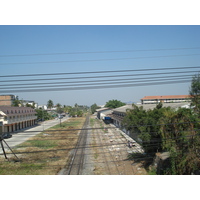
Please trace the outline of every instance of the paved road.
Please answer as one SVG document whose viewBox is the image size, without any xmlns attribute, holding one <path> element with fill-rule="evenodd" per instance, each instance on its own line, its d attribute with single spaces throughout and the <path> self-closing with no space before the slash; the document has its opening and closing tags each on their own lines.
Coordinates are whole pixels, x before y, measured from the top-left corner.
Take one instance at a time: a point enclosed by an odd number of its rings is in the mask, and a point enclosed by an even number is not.
<svg viewBox="0 0 200 200">
<path fill-rule="evenodd" d="M 36 135 L 44 130 L 45 130 L 55 125 L 60 123 L 60 120 L 58 119 L 53 119 L 55 120 L 51 120 L 43 122 L 39 125 L 35 126 L 31 128 L 25 129 L 24 130 L 20 132 L 12 133 L 12 138 L 6 139 L 5 140 L 8 145 L 12 148 L 19 144 Z M 3 142 L 5 150 L 9 150 L 6 144 Z M 4 155 L 2 154 L 3 152 L 1 146 L 0 147 L 0 155 Z M 66 117 L 61 120 L 61 122 L 62 122 L 68 119 L 68 117 Z"/>
</svg>

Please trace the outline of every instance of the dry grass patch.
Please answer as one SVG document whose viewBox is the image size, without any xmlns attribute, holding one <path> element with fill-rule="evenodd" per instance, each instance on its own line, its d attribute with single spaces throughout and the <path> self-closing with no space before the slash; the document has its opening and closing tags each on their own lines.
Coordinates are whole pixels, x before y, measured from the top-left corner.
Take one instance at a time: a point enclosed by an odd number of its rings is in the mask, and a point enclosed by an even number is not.
<svg viewBox="0 0 200 200">
<path fill-rule="evenodd" d="M 31 138 L 25 142 L 16 147 L 14 151 L 19 159 L 20 157 L 20 162 L 13 162 L 17 159 L 13 156 L 9 158 L 9 162 L 4 159 L 4 157 L 0 157 L 0 174 L 7 174 L 36 175 L 50 175 L 56 174 L 67 164 L 69 153 L 75 146 L 78 138 L 79 132 L 78 130 L 69 130 L 72 129 L 81 129 L 86 118 L 82 117 L 83 118 L 71 118 L 61 124 L 62 125 L 60 128 L 60 124 L 53 127 Z M 7 155 L 12 155 L 11 153 Z"/>
</svg>

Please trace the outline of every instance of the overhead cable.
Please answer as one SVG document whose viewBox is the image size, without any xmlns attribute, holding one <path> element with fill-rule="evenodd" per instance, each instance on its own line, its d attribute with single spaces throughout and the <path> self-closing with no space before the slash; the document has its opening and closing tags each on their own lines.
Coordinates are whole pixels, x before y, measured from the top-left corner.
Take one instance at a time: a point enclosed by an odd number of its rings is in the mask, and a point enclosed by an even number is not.
<svg viewBox="0 0 200 200">
<path fill-rule="evenodd" d="M 47 85 L 53 85 L 55 86 L 61 84 L 83 83 L 95 83 L 108 82 L 119 81 L 123 81 L 140 80 L 149 80 L 153 79 L 153 80 L 157 79 L 174 78 L 192 78 L 192 75 L 178 75 L 180 76 L 174 75 L 176 76 L 172 76 L 158 77 L 155 76 L 151 77 L 137 77 L 133 79 L 133 78 L 116 79 L 107 79 L 97 80 L 81 81 L 77 81 L 77 80 L 73 82 L 72 81 L 56 82 L 46 82 L 32 83 L 28 83 L 24 84 L 24 83 L 19 84 L 15 83 L 11 84 L 4 84 L 0 86 L 1 87 L 0 89 L 4 89 L 2 88 L 5 87 L 8 89 L 9 86 L 25 86 L 31 85 L 33 87 L 35 85 L 40 85 L 38 86 Z M 13 88 L 15 87 L 11 87 Z"/>
<path fill-rule="evenodd" d="M 7 80 L 0 80 L 0 82 L 23 82 L 28 81 L 26 82 L 35 81 L 41 81 L 58 80 L 75 79 L 87 79 L 104 78 L 120 77 L 135 76 L 139 76 L 146 75 L 144 76 L 156 75 L 171 74 L 182 73 L 180 74 L 185 73 L 195 73 L 199 72 L 199 70 L 195 70 L 193 71 L 179 71 L 181 72 L 177 71 L 165 72 L 156 73 L 134 74 L 127 74 L 115 75 L 111 75 L 95 76 L 83 76 L 73 77 L 57 78 L 41 79 L 23 79 L 17 80 L 19 79 Z"/>
<path fill-rule="evenodd" d="M 150 82 L 138 84 L 127 84 L 121 85 L 123 84 L 118 85 L 114 85 L 98 86 L 80 87 L 72 87 L 58 88 L 52 89 L 54 88 L 48 89 L 38 89 L 16 90 L 0 90 L 0 93 L 8 93 L 29 92 L 40 92 L 57 91 L 63 91 L 78 90 L 82 90 L 101 89 L 116 88 L 131 87 L 142 86 L 159 85 L 171 84 L 184 83 L 191 82 L 191 80 L 183 80 L 181 81 L 171 81 L 165 82 L 167 81 L 161 82 Z"/>
<path fill-rule="evenodd" d="M 16 77 L 31 76 L 50 76 L 65 75 L 69 75 L 84 74 L 88 74 L 105 73 L 121 73 L 130 72 L 151 71 L 156 71 L 171 70 L 175 70 L 192 69 L 200 69 L 200 66 L 181 66 L 179 67 L 171 67 L 153 68 L 135 69 L 117 70 L 110 70 L 98 71 L 94 71 L 76 72 L 67 72 L 57 73 L 39 74 L 22 74 L 8 75 L 0 76 L 0 78 Z"/>
<path fill-rule="evenodd" d="M 185 54 L 183 55 L 173 55 L 157 56 L 152 56 L 136 57 L 119 58 L 97 59 L 91 60 L 71 60 L 65 61 L 67 60 L 63 61 L 52 61 L 36 62 L 30 62 L 14 63 L 0 63 L 0 65 L 20 65 L 37 64 L 53 64 L 57 63 L 58 64 L 62 63 L 79 62 L 89 62 L 106 61 L 123 60 L 141 59 L 156 58 L 160 58 L 175 57 L 196 56 L 200 55 L 200 54 Z"/>
<path fill-rule="evenodd" d="M 174 77 L 170 78 L 163 77 L 159 77 L 158 80 L 156 78 L 152 78 L 147 80 L 142 80 L 142 79 L 138 81 L 134 80 L 129 80 L 131 79 L 125 81 L 121 81 L 117 80 L 118 81 L 112 81 L 112 83 L 110 79 L 110 81 L 106 81 L 96 82 L 86 84 L 80 83 L 82 84 L 71 84 L 57 85 L 45 86 L 41 85 L 37 86 L 26 86 L 14 87 L 0 88 L 0 91 L 11 89 L 23 89 L 30 88 L 28 89 L 45 88 L 55 88 L 69 87 L 86 86 L 91 86 L 98 85 L 96 86 L 105 85 L 119 84 L 136 83 L 143 83 L 147 82 L 147 83 L 159 81 L 174 81 Z M 176 80 L 180 80 L 191 81 L 191 75 L 189 78 L 185 77 L 176 77 Z"/>
<path fill-rule="evenodd" d="M 109 51 L 96 51 L 80 52 L 71 52 L 55 53 L 41 53 L 25 54 L 14 54 L 0 55 L 0 57 L 12 57 L 35 56 L 47 56 L 51 55 L 51 56 L 55 55 L 59 55 L 76 54 L 94 54 L 111 53 L 123 53 L 134 52 L 157 51 L 168 51 L 181 50 L 185 50 L 200 49 L 200 47 L 185 47 L 181 48 L 177 48 L 155 49 L 145 49 L 129 50 L 119 50 L 111 51 L 113 50 Z"/>
</svg>

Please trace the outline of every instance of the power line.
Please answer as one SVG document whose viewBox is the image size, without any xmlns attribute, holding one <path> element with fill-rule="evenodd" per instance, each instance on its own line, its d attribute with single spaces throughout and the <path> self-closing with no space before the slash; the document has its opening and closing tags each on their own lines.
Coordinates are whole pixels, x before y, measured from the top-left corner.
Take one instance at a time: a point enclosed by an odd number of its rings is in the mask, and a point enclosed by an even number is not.
<svg viewBox="0 0 200 200">
<path fill-rule="evenodd" d="M 117 143 L 110 143 L 102 145 L 94 145 L 84 146 L 74 147 L 75 145 L 69 148 L 51 149 L 46 150 L 30 151 L 32 152 L 28 151 L 16 152 L 16 154 L 24 154 L 39 153 L 46 152 L 63 151 L 75 149 L 87 149 L 108 147 L 112 147 L 114 145 L 127 145 L 127 142 L 119 142 Z M 200 136 L 200 134 L 196 134 L 195 136 L 194 134 L 192 135 L 178 136 L 178 137 L 163 139 L 161 137 L 161 139 L 146 141 L 148 142 L 147 144 L 143 144 L 140 148 L 145 147 L 153 146 L 158 147 L 158 145 L 162 143 L 162 141 L 164 141 L 176 139 L 188 137 L 191 137 Z M 27 146 L 23 145 L 25 146 L 20 146 L 20 148 L 30 147 L 31 146 Z M 42 145 L 39 147 L 47 147 L 49 146 Z M 139 143 L 135 142 L 136 144 L 140 145 Z M 4 155 L 2 154 L 0 154 L 0 155 Z M 187 131 L 190 132 L 192 131 Z M 62 145 L 65 146 L 67 145 Z M 146 142 L 145 140 L 144 142 Z M 179 141 L 178 143 L 180 143 Z M 11 152 L 10 154 L 12 154 Z M 151 143 L 152 142 L 154 143 Z"/>
<path fill-rule="evenodd" d="M 109 75 L 97 76 L 88 76 L 84 77 L 86 76 L 73 77 L 59 78 L 43 79 L 25 79 L 17 80 L 19 79 L 9 80 L 1 80 L 0 82 L 23 82 L 28 81 L 26 82 L 35 81 L 40 81 L 57 80 L 76 79 L 86 79 L 103 78 L 108 78 L 119 77 L 136 76 L 142 76 L 159 75 L 168 74 L 172 74 L 181 73 L 179 74 L 186 73 L 195 73 L 199 72 L 199 70 L 197 71 L 179 71 L 181 72 L 177 71 L 173 72 L 172 71 L 168 72 L 152 73 L 140 74 L 131 74 L 115 75 L 111 75 L 107 76 Z"/>
<path fill-rule="evenodd" d="M 33 83 L 29 83 L 23 84 L 25 83 L 18 84 L 14 83 L 16 84 L 7 84 L 1 85 L 2 88 L 1 87 L 0 89 L 4 89 L 3 88 L 4 87 L 8 87 L 6 88 L 7 90 L 9 86 L 22 86 L 27 85 L 25 86 L 31 85 L 33 87 L 35 85 L 52 85 L 56 86 L 57 84 L 59 87 L 59 84 L 63 84 L 80 83 L 94 83 L 105 82 L 122 81 L 128 81 L 133 80 L 133 78 L 128 78 L 123 79 L 111 79 L 95 80 L 85 81 L 65 82 L 67 81 L 61 82 L 47 82 Z M 180 76 L 175 75 L 177 76 L 173 76 L 157 77 L 147 77 L 143 78 L 145 77 L 134 78 L 135 81 L 136 80 L 144 80 L 155 79 L 172 78 L 187 78 L 185 77 L 190 78 L 188 77 L 192 78 L 192 75 L 178 75 Z"/>
<path fill-rule="evenodd" d="M 181 50 L 185 50 L 200 49 L 200 47 L 191 47 L 187 48 L 185 47 L 183 48 L 177 48 L 161 49 L 144 49 L 138 50 L 140 49 L 134 50 L 125 50 L 109 51 L 97 51 L 81 52 L 72 52 L 56 53 L 39 53 L 35 54 L 37 53 L 29 54 L 14 54 L 0 55 L 0 57 L 13 57 L 34 56 L 38 56 L 59 55 L 76 54 L 94 54 L 111 53 L 120 53 L 137 52 L 154 51 L 168 51 Z"/>
<path fill-rule="evenodd" d="M 144 141 L 140 143 L 137 140 L 136 144 L 141 145 L 141 143 L 152 143 L 152 141 L 155 145 L 157 143 L 159 144 L 164 141 L 173 140 L 175 140 L 183 138 L 195 137 L 200 136 L 200 134 L 198 134 L 196 133 L 200 131 L 200 129 L 196 129 L 198 130 L 194 130 L 180 131 L 177 133 L 188 133 L 195 132 L 195 134 L 185 135 L 178 136 L 174 137 L 166 138 L 156 138 L 146 141 Z M 65 136 L 54 136 L 48 135 L 50 136 L 42 136 L 43 139 L 40 140 L 36 139 L 31 139 L 24 142 L 41 141 L 55 141 L 55 137 L 56 139 L 56 141 L 61 140 L 74 139 L 78 139 L 78 135 L 77 135 L 73 137 Z M 117 145 L 128 144 L 126 143 L 113 142 L 109 144 L 112 145 L 110 146 Z M 90 145 L 86 148 L 101 147 L 105 145 L 97 146 Z M 19 145 L 21 146 L 17 145 L 17 147 L 21 148 L 25 147 L 29 147 L 31 146 Z M 143 134 L 147 133 L 150 134 L 154 134 L 158 132 L 142 132 Z M 115 138 L 112 137 L 113 140 L 118 139 L 118 136 L 113 137 Z M 41 145 L 39 146 L 42 147 L 47 147 L 49 146 Z M 173 134 L 176 131 L 168 131 Z M 148 144 L 143 144 L 146 145 L 148 146 Z M 106 145 L 104 146 L 108 146 L 110 145 Z M 53 137 L 53 139 L 50 138 Z M 63 146 L 65 146 L 64 144 Z"/>
<path fill-rule="evenodd" d="M 22 132 L 27 134 L 26 135 L 29 133 L 39 132 L 44 133 L 54 133 L 56 131 L 63 132 L 68 131 L 72 131 L 89 130 L 96 130 L 113 129 L 117 129 L 117 127 L 101 127 L 97 128 L 97 127 L 95 128 L 87 128 L 71 129 L 72 128 L 68 129 L 57 129 L 49 130 L 33 131 L 24 131 Z M 152 126 L 163 126 L 167 125 L 166 126 L 172 125 L 189 124 L 198 124 L 200 121 L 191 121 L 189 122 L 185 122 L 171 123 L 167 123 L 155 124 Z M 136 127 L 136 128 L 141 127 L 149 127 L 153 125 L 151 124 L 137 124 L 139 125 L 130 126 L 128 126 L 133 128 Z M 75 133 L 69 133 L 72 134 L 77 134 Z M 198 130 L 200 130 L 199 128 Z M 152 133 L 154 133 L 153 131 Z"/>
<path fill-rule="evenodd" d="M 154 85 L 158 85 L 173 84 L 184 83 L 191 82 L 191 80 L 181 80 L 183 81 L 179 81 L 157 82 L 150 82 L 138 84 L 127 84 L 121 85 L 123 84 L 118 85 L 114 85 L 98 86 L 80 87 L 63 88 L 49 89 L 41 89 L 23 90 L 8 90 L 0 91 L 2 93 L 10 93 L 23 92 L 21 93 L 28 92 L 40 92 L 57 91 L 66 91 L 79 90 L 83 90 L 100 89 L 118 88 L 131 87 L 147 86 Z"/>
<path fill-rule="evenodd" d="M 0 63 L 0 65 L 23 65 L 27 64 L 25 65 L 32 64 L 53 64 L 57 63 L 58 64 L 62 63 L 77 62 L 89 62 L 106 61 L 123 60 L 141 59 L 152 58 L 159 58 L 176 57 L 191 56 L 195 56 L 200 55 L 200 54 L 185 54 L 183 55 L 173 55 L 157 56 L 153 56 L 137 57 L 120 58 L 114 58 L 102 59 L 86 60 L 77 60 L 61 61 L 53 61 L 37 62 L 33 62 L 17 63 Z"/>
<path fill-rule="evenodd" d="M 149 71 L 158 71 L 169 70 L 173 70 L 178 69 L 176 70 L 191 69 L 199 69 L 200 67 L 200 66 L 192 66 L 186 67 L 182 66 L 180 67 L 173 67 L 153 68 L 138 69 L 128 70 L 121 70 L 99 71 L 95 71 L 79 72 L 70 72 L 64 73 L 66 72 L 60 73 L 56 73 L 40 74 L 23 74 L 19 75 L 19 74 L 12 75 L 8 75 L 0 76 L 0 78 L 16 77 L 31 76 L 46 76 L 69 75 L 84 74 L 88 74 L 105 73 L 117 73 L 132 72 Z"/>
<path fill-rule="evenodd" d="M 174 77 L 170 78 L 166 77 L 155 77 L 148 80 L 143 80 L 137 81 L 129 79 L 125 81 L 116 80 L 116 81 L 111 80 L 105 81 L 104 80 L 99 83 L 99 81 L 93 81 L 93 82 L 92 86 L 97 85 L 108 85 L 117 84 L 134 83 L 142 83 L 146 82 L 148 83 L 152 81 L 159 81 L 161 80 L 156 80 L 156 78 L 166 81 L 170 81 L 174 80 Z M 14 87 L 0 88 L 1 90 L 16 89 L 22 89 L 31 88 L 29 89 L 38 88 L 47 88 L 64 87 L 81 86 L 91 86 L 91 83 L 87 84 L 82 84 L 84 83 L 79 84 L 75 83 L 77 84 L 58 85 L 46 86 L 42 85 L 36 86 L 28 86 L 18 87 Z M 176 77 L 176 80 L 180 80 L 191 81 L 191 76 L 190 74 L 190 78 L 182 77 Z M 107 83 L 110 82 L 112 83 Z"/>
</svg>

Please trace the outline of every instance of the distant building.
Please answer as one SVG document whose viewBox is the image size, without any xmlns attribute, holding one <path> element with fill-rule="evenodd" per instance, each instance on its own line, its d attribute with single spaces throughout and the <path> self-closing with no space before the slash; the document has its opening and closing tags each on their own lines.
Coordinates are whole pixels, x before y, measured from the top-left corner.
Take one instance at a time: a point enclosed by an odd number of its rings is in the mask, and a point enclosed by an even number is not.
<svg viewBox="0 0 200 200">
<path fill-rule="evenodd" d="M 47 106 L 45 105 L 40 105 L 36 108 L 40 109 L 40 108 L 44 110 L 47 110 Z"/>
<path fill-rule="evenodd" d="M 12 132 L 25 128 L 35 125 L 37 119 L 35 110 L 29 107 L 20 107 L 4 106 L 0 106 L 0 122 L 1 126 L 0 128 L 0 132 Z"/>
<path fill-rule="evenodd" d="M 107 117 L 107 115 L 112 113 L 112 110 L 109 108 L 101 108 L 96 110 L 97 114 L 97 118 L 100 119 L 105 120 L 105 117 Z"/>
<path fill-rule="evenodd" d="M 145 97 L 141 99 L 141 103 L 144 104 L 156 104 L 160 102 L 165 103 L 174 103 L 189 102 L 191 101 L 191 96 L 189 95 L 170 95 L 166 96 L 145 96 Z"/>
<path fill-rule="evenodd" d="M 13 101 L 16 100 L 16 95 L 0 95 L 0 106 L 12 106 Z"/>
<path fill-rule="evenodd" d="M 25 100 L 22 100 L 23 106 L 27 106 L 25 105 L 27 104 L 31 106 L 34 106 L 36 109 L 38 106 L 38 104 L 34 102 L 36 101 Z"/>
</svg>

